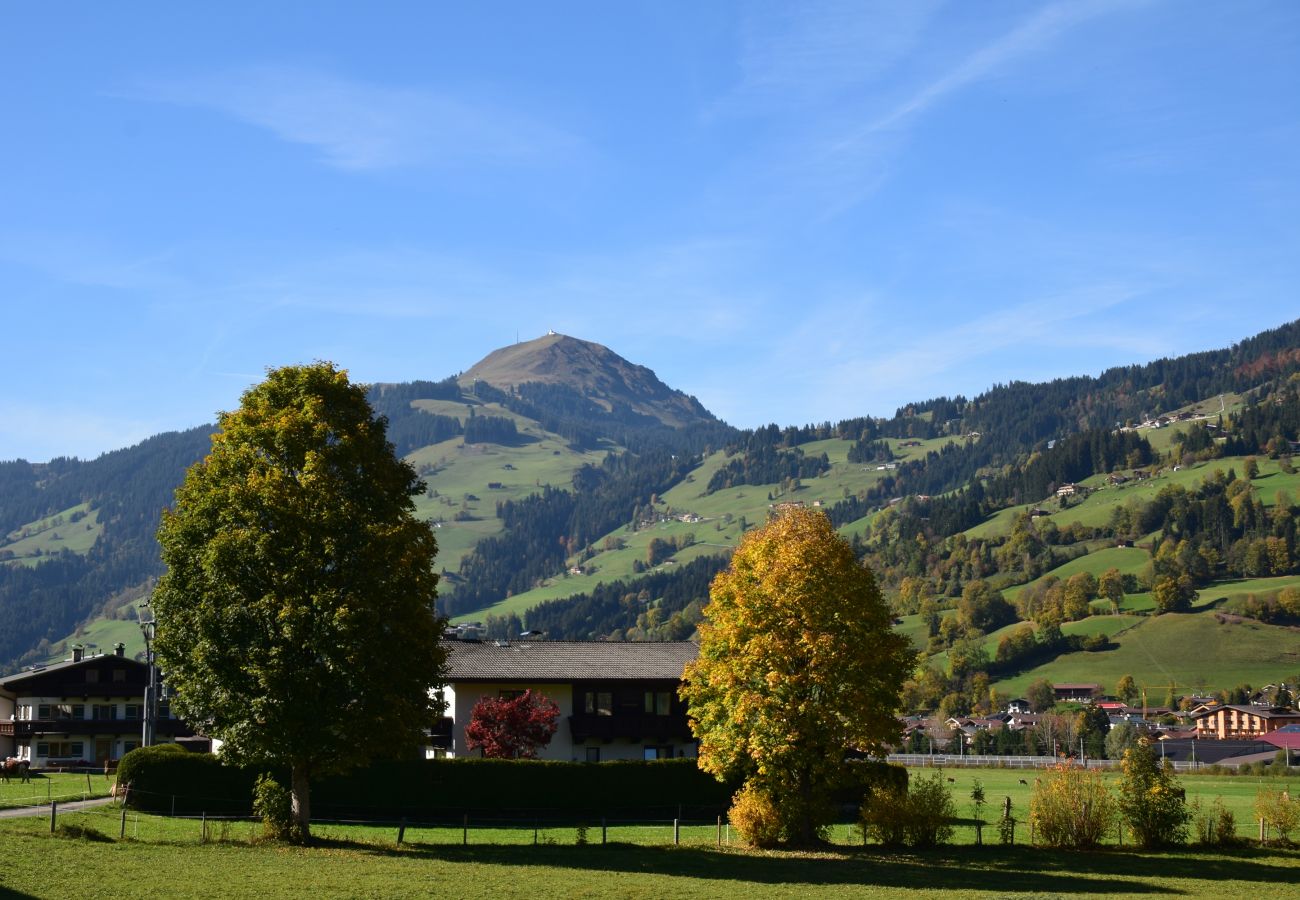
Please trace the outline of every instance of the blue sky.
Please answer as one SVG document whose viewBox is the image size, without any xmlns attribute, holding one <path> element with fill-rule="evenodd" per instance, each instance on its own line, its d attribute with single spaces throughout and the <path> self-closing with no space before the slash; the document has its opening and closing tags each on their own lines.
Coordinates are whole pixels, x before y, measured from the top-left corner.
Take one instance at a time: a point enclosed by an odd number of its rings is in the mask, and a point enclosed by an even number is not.
<svg viewBox="0 0 1300 900">
<path fill-rule="evenodd" d="M 437 378 L 463 370 L 494 348 L 553 329 L 610 346 L 740 427 L 890 414 L 906 401 L 979 390 L 1013 379 L 1038 380 L 1221 346 L 1300 316 L 1300 4 L 1236 2 L 908 3 L 433 3 L 9 4 L 0 53 L 0 311 L 0 459 L 99 454 L 158 432 L 211 421 L 269 366 L 327 358 L 365 382 Z"/>
</svg>

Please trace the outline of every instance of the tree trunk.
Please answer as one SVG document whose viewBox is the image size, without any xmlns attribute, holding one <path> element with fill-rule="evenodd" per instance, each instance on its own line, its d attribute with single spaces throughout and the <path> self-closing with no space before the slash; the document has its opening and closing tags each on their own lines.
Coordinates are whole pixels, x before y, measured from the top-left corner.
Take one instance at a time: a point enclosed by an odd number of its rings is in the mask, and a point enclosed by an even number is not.
<svg viewBox="0 0 1300 900">
<path fill-rule="evenodd" d="M 310 838 L 310 823 L 311 815 L 309 778 L 306 769 L 299 765 L 293 765 L 291 778 L 292 812 L 295 833 L 293 838 L 300 843 L 306 843 Z"/>
</svg>

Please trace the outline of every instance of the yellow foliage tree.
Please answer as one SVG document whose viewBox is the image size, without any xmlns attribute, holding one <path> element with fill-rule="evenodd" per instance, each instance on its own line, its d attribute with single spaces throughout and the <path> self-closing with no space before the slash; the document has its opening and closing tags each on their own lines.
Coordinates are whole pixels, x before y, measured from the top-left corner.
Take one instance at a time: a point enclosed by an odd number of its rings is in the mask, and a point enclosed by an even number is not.
<svg viewBox="0 0 1300 900">
<path fill-rule="evenodd" d="M 700 657 L 686 669 L 680 695 L 689 703 L 692 730 L 700 741 L 699 766 L 722 780 L 744 778 L 747 790 L 764 793 L 777 811 L 782 841 L 813 844 L 834 815 L 830 797 L 849 750 L 878 755 L 884 742 L 896 738 L 899 727 L 894 717 L 901 685 L 916 661 L 906 640 L 891 630 L 891 615 L 870 571 L 859 564 L 849 544 L 836 534 L 827 517 L 816 510 L 790 509 L 744 537 L 727 570 L 714 579 L 700 629 Z"/>
</svg>

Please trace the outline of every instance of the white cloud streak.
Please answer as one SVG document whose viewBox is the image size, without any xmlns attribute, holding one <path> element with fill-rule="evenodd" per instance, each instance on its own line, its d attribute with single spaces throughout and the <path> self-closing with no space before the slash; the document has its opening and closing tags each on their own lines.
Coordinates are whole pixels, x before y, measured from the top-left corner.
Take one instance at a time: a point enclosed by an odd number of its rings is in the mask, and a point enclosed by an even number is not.
<svg viewBox="0 0 1300 900">
<path fill-rule="evenodd" d="M 285 141 L 315 148 L 324 164 L 346 171 L 362 172 L 414 166 L 465 167 L 537 165 L 550 163 L 574 153 L 580 145 L 575 137 L 528 114 L 483 100 L 469 100 L 438 89 L 387 86 L 351 80 L 313 69 L 276 65 L 242 67 L 213 76 L 152 82 L 127 95 L 139 99 L 214 110 L 268 131 Z"/>
</svg>

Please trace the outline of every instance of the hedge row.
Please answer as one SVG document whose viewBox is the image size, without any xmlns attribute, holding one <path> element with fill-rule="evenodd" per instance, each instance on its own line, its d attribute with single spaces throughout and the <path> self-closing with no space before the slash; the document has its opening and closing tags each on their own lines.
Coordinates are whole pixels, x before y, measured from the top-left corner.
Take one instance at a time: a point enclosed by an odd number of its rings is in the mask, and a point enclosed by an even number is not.
<svg viewBox="0 0 1300 900">
<path fill-rule="evenodd" d="M 312 815 L 321 818 L 457 817 L 465 813 L 496 816 L 545 817 L 601 816 L 708 817 L 725 812 L 738 785 L 723 784 L 699 770 L 693 759 L 586 763 L 459 758 L 455 759 L 382 762 L 343 776 L 319 779 L 312 784 Z M 182 814 L 246 814 L 250 811 L 253 783 L 262 769 L 225 766 L 214 755 L 179 752 L 161 746 L 128 752 L 119 766 L 118 781 L 131 784 L 130 806 L 146 811 Z M 859 804 L 864 792 L 879 781 L 907 780 L 904 769 L 879 763 L 846 763 L 846 780 L 838 800 Z M 289 784 L 288 772 L 271 771 L 285 786 Z"/>
</svg>

